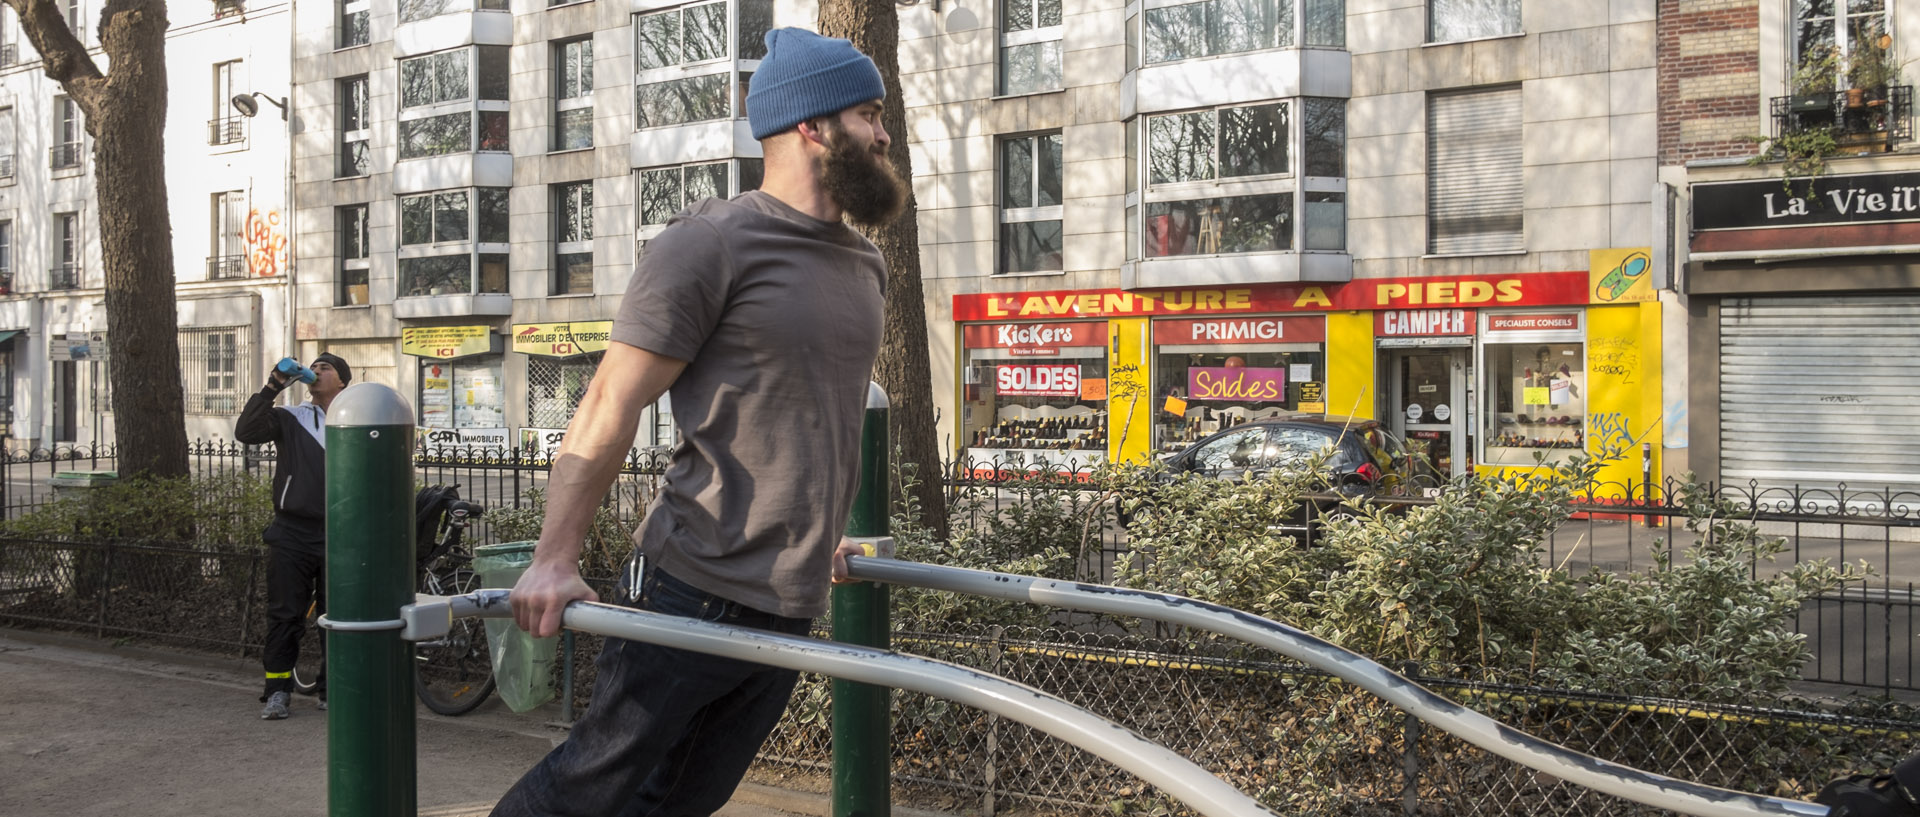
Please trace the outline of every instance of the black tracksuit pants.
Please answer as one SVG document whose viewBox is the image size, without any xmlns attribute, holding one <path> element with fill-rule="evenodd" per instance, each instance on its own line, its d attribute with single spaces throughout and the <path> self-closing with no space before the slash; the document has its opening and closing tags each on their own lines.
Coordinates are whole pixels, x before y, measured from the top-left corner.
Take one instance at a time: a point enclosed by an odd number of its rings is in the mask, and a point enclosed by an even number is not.
<svg viewBox="0 0 1920 817">
<path fill-rule="evenodd" d="M 267 608 L 268 626 L 262 658 L 265 675 L 265 694 L 292 690 L 291 672 L 299 657 L 309 607 L 325 612 L 325 583 L 324 578 L 325 546 L 324 522 L 277 515 L 263 535 L 268 545 L 267 584 Z M 309 645 L 309 649 L 318 650 L 322 645 Z M 319 694 L 324 697 L 324 680 Z"/>
</svg>

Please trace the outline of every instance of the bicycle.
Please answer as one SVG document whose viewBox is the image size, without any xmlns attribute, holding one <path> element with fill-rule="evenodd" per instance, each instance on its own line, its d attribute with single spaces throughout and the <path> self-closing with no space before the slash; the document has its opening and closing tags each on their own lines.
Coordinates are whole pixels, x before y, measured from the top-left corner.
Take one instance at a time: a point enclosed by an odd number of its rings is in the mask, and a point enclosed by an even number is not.
<svg viewBox="0 0 1920 817">
<path fill-rule="evenodd" d="M 416 696 L 434 713 L 451 716 L 467 714 L 482 704 L 495 688 L 485 626 L 478 618 L 456 619 L 445 638 L 415 643 L 413 668 Z M 458 485 L 424 487 L 416 496 L 416 557 L 419 593 L 434 595 L 461 595 L 480 588 L 480 580 L 470 566 L 473 556 L 461 542 L 466 530 L 485 510 L 484 506 L 458 499 Z M 325 634 L 317 625 L 318 604 L 310 606 L 307 618 L 308 635 L 302 641 L 319 645 L 317 650 L 304 651 L 293 671 L 293 688 L 299 695 L 319 695 L 325 676 Z"/>
</svg>

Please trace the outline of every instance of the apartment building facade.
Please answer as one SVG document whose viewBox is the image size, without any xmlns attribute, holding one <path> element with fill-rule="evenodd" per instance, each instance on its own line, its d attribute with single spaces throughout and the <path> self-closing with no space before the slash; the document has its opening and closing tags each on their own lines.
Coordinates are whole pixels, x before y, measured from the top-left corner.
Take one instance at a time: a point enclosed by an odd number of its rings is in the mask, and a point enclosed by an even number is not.
<svg viewBox="0 0 1920 817">
<path fill-rule="evenodd" d="M 167 45 L 170 102 L 165 139 L 182 363 L 189 438 L 207 440 L 228 437 L 242 403 L 258 386 L 266 366 L 292 344 L 289 301 L 291 270 L 287 136 L 290 124 L 268 98 L 282 102 L 288 91 L 290 2 L 223 2 L 175 10 Z M 114 439 L 106 344 L 108 334 L 99 235 L 97 172 L 81 112 L 46 76 L 10 10 L 0 10 L 0 418 L 6 446 L 17 450 L 103 443 Z M 65 4 L 70 24 L 105 68 L 94 29 L 100 7 L 85 0 Z M 256 105 L 255 117 L 244 116 L 231 101 L 243 94 Z"/>
</svg>

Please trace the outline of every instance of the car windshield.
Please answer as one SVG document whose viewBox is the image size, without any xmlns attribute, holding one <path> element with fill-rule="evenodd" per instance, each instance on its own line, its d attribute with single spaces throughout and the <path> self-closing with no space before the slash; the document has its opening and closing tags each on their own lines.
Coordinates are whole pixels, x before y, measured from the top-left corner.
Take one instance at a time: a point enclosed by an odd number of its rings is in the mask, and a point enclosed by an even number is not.
<svg viewBox="0 0 1920 817">
<path fill-rule="evenodd" d="M 1272 454 L 1273 466 L 1283 468 L 1302 468 L 1313 464 L 1315 458 L 1333 445 L 1333 439 L 1320 430 L 1293 426 L 1279 426 L 1272 429 L 1269 440 L 1269 450 Z"/>
</svg>

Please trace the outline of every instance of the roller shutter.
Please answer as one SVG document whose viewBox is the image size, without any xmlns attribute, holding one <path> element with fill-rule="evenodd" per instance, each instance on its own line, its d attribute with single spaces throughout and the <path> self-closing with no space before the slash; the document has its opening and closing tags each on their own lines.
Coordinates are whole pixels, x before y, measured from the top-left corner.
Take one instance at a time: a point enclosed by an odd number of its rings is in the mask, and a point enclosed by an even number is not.
<svg viewBox="0 0 1920 817">
<path fill-rule="evenodd" d="M 1904 296 L 1729 299 L 1722 304 L 1720 327 L 1720 434 L 1722 482 L 1736 486 L 1755 481 L 1766 487 L 1830 488 L 1844 482 L 1849 492 L 1920 489 L 1920 297 Z"/>
<path fill-rule="evenodd" d="M 1437 254 L 1476 254 L 1524 250 L 1521 92 L 1517 87 L 1497 90 L 1429 95 L 1428 101 L 1428 231 L 1430 252 Z"/>
</svg>

